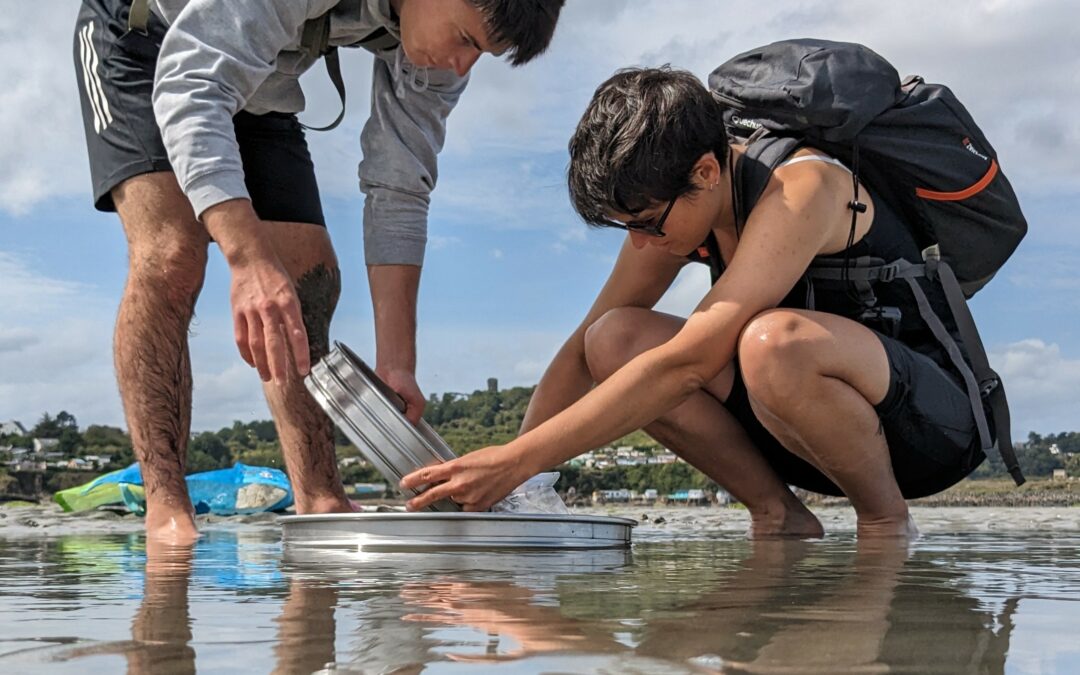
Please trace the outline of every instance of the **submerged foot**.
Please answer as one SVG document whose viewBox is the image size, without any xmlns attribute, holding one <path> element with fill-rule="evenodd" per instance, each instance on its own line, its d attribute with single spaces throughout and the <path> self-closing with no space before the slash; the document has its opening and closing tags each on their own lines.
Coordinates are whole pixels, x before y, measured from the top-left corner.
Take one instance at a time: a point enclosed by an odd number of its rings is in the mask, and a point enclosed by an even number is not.
<svg viewBox="0 0 1080 675">
<path fill-rule="evenodd" d="M 195 523 L 193 514 L 190 509 L 148 506 L 145 525 L 147 539 L 167 544 L 181 546 L 190 544 L 196 541 L 200 535 Z"/>
<path fill-rule="evenodd" d="M 819 538 L 824 536 L 824 529 L 821 523 L 813 513 L 802 503 L 795 500 L 793 504 L 786 504 L 782 509 L 756 512 L 751 512 L 751 524 L 747 534 L 748 538 L 754 539 L 775 538 Z"/>
<path fill-rule="evenodd" d="M 360 510 L 356 504 L 344 497 L 321 497 L 305 500 L 302 504 L 298 498 L 296 513 L 302 515 L 326 514 L 335 513 L 352 513 Z"/>
<path fill-rule="evenodd" d="M 857 523 L 857 535 L 859 539 L 870 538 L 895 538 L 916 539 L 920 534 L 916 525 L 908 512 L 894 517 L 884 517 L 876 518 L 859 516 Z"/>
</svg>

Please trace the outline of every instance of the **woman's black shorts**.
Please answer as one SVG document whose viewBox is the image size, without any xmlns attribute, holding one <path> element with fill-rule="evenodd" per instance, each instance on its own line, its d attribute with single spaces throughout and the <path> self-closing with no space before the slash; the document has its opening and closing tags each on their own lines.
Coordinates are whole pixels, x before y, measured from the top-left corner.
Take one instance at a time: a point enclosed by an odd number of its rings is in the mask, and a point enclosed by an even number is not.
<svg viewBox="0 0 1080 675">
<path fill-rule="evenodd" d="M 167 27 L 152 13 L 145 33 L 128 29 L 127 22 L 131 0 L 83 0 L 74 35 L 74 57 L 88 149 L 95 207 L 103 211 L 116 211 L 110 191 L 125 180 L 146 173 L 172 170 L 154 115 L 151 98 L 156 60 Z M 303 129 L 293 113 L 250 114 L 241 111 L 233 119 L 245 175 L 245 181 L 256 213 L 264 220 L 311 223 L 325 226 L 315 175 Z"/>
<path fill-rule="evenodd" d="M 904 498 L 916 498 L 940 492 L 964 478 L 985 459 L 975 421 L 966 392 L 957 379 L 929 357 L 888 336 L 876 333 L 884 346 L 890 366 L 890 383 L 885 398 L 876 406 L 888 445 L 895 476 Z M 725 406 L 743 426 L 753 442 L 782 480 L 791 485 L 823 494 L 842 495 L 842 491 L 817 468 L 793 454 L 768 432 L 752 412 L 743 378 L 736 368 L 735 381 Z M 992 415 L 987 412 L 988 421 L 992 424 Z"/>
</svg>

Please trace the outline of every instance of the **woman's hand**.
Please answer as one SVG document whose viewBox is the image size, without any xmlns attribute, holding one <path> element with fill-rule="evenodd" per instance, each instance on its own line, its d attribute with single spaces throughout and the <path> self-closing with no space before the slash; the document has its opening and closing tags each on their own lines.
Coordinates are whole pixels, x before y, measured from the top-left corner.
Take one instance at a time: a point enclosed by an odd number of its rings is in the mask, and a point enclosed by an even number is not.
<svg viewBox="0 0 1080 675">
<path fill-rule="evenodd" d="M 440 500 L 448 498 L 462 506 L 464 511 L 484 511 L 528 479 L 532 474 L 512 445 L 486 447 L 454 460 L 426 467 L 409 474 L 402 479 L 400 486 L 405 489 L 413 489 L 426 484 L 431 487 L 407 502 L 407 510 L 418 511 Z"/>
</svg>

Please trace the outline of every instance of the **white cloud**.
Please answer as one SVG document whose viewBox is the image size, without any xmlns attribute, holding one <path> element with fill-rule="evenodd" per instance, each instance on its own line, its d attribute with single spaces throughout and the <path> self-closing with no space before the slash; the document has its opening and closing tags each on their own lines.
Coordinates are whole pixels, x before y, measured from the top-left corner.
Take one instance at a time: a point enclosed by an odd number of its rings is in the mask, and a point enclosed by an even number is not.
<svg viewBox="0 0 1080 675">
<path fill-rule="evenodd" d="M 40 316 L 76 301 L 79 296 L 89 290 L 82 284 L 56 278 L 45 277 L 32 270 L 23 258 L 13 253 L 0 250 L 0 279 L 4 279 L 0 286 L 0 315 L 5 317 L 10 321 L 24 321 L 32 317 Z"/>
<path fill-rule="evenodd" d="M 197 363 L 193 365 L 194 390 L 193 395 L 193 428 L 197 430 L 209 429 L 214 430 L 229 425 L 235 420 L 268 419 L 270 415 L 257 372 L 241 360 L 238 354 L 231 364 L 219 371 L 199 369 Z"/>
<path fill-rule="evenodd" d="M 949 82 L 973 111 L 1001 152 L 1008 174 L 1026 191 L 1080 190 L 1080 117 L 1065 113 L 1080 107 L 1080 41 L 1073 39 L 1078 10 L 1069 0 L 965 0 L 952 3 L 924 0 L 903 3 L 857 0 L 808 0 L 798 3 L 716 3 L 703 0 L 652 0 L 635 2 L 567 3 L 551 49 L 538 61 L 516 69 L 490 56 L 480 60 L 466 94 L 451 117 L 445 157 L 489 165 L 493 148 L 514 157 L 513 165 L 493 167 L 485 174 L 471 172 L 465 184 L 445 174 L 437 199 L 451 207 L 494 192 L 513 201 L 532 197 L 531 188 L 550 186 L 536 201 L 566 204 L 561 162 L 555 172 L 528 160 L 538 153 L 565 154 L 565 144 L 594 88 L 620 66 L 671 63 L 704 76 L 720 62 L 742 50 L 773 40 L 805 35 L 865 42 L 894 62 L 902 72 L 921 72 L 931 80 Z M 56 0 L 48 3 L 14 3 L 0 18 L 0 61 L 15 70 L 0 93 L 0 121 L 7 140 L 0 149 L 0 209 L 20 214 L 55 196 L 88 195 L 89 185 L 73 58 L 69 48 L 79 0 Z M 346 121 L 334 132 L 308 134 L 325 195 L 358 198 L 359 133 L 368 112 L 371 57 L 360 50 L 345 50 L 342 58 L 350 92 Z M 334 117 L 340 104 L 322 68 L 314 68 L 303 78 L 309 107 L 302 117 L 312 123 Z M 532 202 L 524 202 L 506 214 L 515 222 Z M 494 186 L 479 179 L 507 174 Z"/>
<path fill-rule="evenodd" d="M 81 117 L 72 52 L 74 23 L 80 4 L 77 0 L 55 0 L 47 3 L 15 3 L 8 5 L 0 15 L 0 62 L 6 70 L 0 94 L 0 128 L 4 129 L 4 142 L 0 146 L 0 210 L 22 215 L 49 197 L 89 192 L 88 164 L 85 154 Z"/>
<path fill-rule="evenodd" d="M 1010 403 L 1014 440 L 1025 439 L 1028 432 L 1053 433 L 1080 429 L 1080 365 L 1080 358 L 1066 356 L 1057 344 L 1048 344 L 1036 337 L 1009 344 L 1002 348 L 991 350 L 989 356 L 991 363 L 1003 378 Z"/>
</svg>

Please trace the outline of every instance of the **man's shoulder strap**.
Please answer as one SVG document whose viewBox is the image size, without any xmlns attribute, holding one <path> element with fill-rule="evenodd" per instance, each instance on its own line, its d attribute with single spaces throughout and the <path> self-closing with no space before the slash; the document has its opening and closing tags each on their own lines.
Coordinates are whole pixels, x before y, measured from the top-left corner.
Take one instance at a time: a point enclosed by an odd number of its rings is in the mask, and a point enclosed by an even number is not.
<svg viewBox="0 0 1080 675">
<path fill-rule="evenodd" d="M 305 22 L 301 37 L 301 51 L 313 58 L 323 57 L 329 77 L 339 95 L 341 103 L 341 110 L 335 120 L 328 125 L 321 127 L 302 126 L 306 129 L 313 131 L 325 131 L 335 129 L 344 118 L 346 105 L 346 92 L 340 69 L 340 63 L 336 47 L 329 44 L 331 10 Z M 372 51 L 383 51 L 396 48 L 401 42 L 384 26 L 380 26 L 351 46 L 363 47 Z"/>
</svg>

